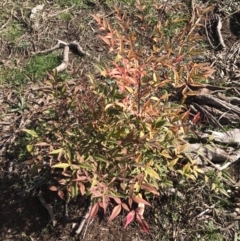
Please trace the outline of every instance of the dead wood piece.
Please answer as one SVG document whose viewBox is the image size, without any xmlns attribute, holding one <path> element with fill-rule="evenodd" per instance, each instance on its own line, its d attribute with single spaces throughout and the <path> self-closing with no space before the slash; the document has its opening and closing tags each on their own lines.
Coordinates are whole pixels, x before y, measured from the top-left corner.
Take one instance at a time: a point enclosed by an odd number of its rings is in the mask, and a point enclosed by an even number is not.
<svg viewBox="0 0 240 241">
<path fill-rule="evenodd" d="M 226 161 L 227 160 L 235 161 L 235 157 L 233 157 L 230 155 L 224 150 L 218 147 L 216 147 L 209 145 L 204 145 L 200 143 L 195 143 L 193 144 L 189 144 L 186 149 L 185 151 L 191 155 L 192 152 L 197 158 L 197 156 L 196 155 L 202 154 L 211 161 L 215 163 L 222 163 Z M 202 161 L 202 159 L 197 159 L 199 160 L 198 164 L 203 164 Z"/>
<path fill-rule="evenodd" d="M 12 19 L 12 16 L 10 16 L 6 22 L 0 27 L 0 31 L 1 33 L 1 29 L 2 31 L 9 23 Z M 12 13 L 11 12 L 11 14 L 12 14 Z"/>
<path fill-rule="evenodd" d="M 227 57 L 228 60 L 234 59 L 236 60 L 238 55 L 240 54 L 240 41 L 237 41 L 237 42 L 233 44 L 233 45 L 228 52 Z"/>
<path fill-rule="evenodd" d="M 215 48 L 212 42 L 209 37 L 207 25 L 207 21 L 205 19 L 205 33 L 209 43 L 212 48 L 215 49 Z"/>
<path fill-rule="evenodd" d="M 225 91 L 231 88 L 229 87 L 222 87 L 213 85 L 205 84 L 204 83 L 203 87 L 209 89 L 211 91 L 218 91 L 216 92 L 221 91 Z"/>
<path fill-rule="evenodd" d="M 223 39 L 221 32 L 222 26 L 222 22 L 220 17 L 217 13 L 216 15 L 217 23 L 217 27 L 216 29 L 219 41 L 219 43 L 222 47 L 224 50 L 226 47 L 226 46 Z"/>
<path fill-rule="evenodd" d="M 217 126 L 223 130 L 224 131 L 225 131 L 223 127 L 219 122 L 208 110 L 201 106 L 196 103 L 194 103 L 194 107 L 197 109 L 207 117 L 210 123 L 212 123 L 212 124 Z"/>
<path fill-rule="evenodd" d="M 240 105 L 240 98 L 236 97 L 228 97 L 221 93 L 218 93 L 218 97 L 222 100 L 223 100 L 234 105 Z"/>
<path fill-rule="evenodd" d="M 231 79 L 231 84 L 238 87 L 239 89 L 240 86 L 240 82 L 237 80 L 238 81 L 232 80 Z"/>
<path fill-rule="evenodd" d="M 75 232 L 76 234 L 80 234 L 81 233 L 86 221 L 88 218 L 89 217 L 92 206 L 92 203 L 91 203 L 88 208 L 85 214 L 81 219 L 81 220 L 79 224 L 79 226 Z"/>
<path fill-rule="evenodd" d="M 68 57 L 69 53 L 69 46 L 65 46 L 64 49 L 63 56 L 63 60 L 61 64 L 52 70 L 55 71 L 58 73 L 66 69 L 68 65 L 69 59 Z"/>
<path fill-rule="evenodd" d="M 238 89 L 237 88 L 233 88 L 233 92 L 234 91 L 236 95 L 240 97 L 240 93 Z"/>
<path fill-rule="evenodd" d="M 62 45 L 65 46 L 68 44 L 60 40 L 58 40 L 57 44 L 51 48 L 41 51 L 39 51 L 35 53 L 32 54 L 36 55 L 47 54 L 54 51 L 55 50 L 56 50 L 62 47 Z"/>
<path fill-rule="evenodd" d="M 240 108 L 224 101 L 217 98 L 211 95 L 201 94 L 203 95 L 199 95 L 195 96 L 195 99 L 200 103 L 204 103 L 206 105 L 210 105 L 216 108 L 218 108 L 223 109 L 228 111 L 233 112 L 240 116 Z"/>
<path fill-rule="evenodd" d="M 220 231 L 224 231 L 225 232 L 229 230 L 230 229 L 234 228 L 235 225 L 239 222 L 240 218 L 240 217 L 237 217 L 235 221 L 234 221 L 230 224 L 228 226 L 219 228 Z"/>
<path fill-rule="evenodd" d="M 86 52 L 84 52 L 80 45 L 80 44 L 75 41 L 69 43 L 63 42 L 65 41 L 58 40 L 57 44 L 51 48 L 41 51 L 34 53 L 35 54 L 46 54 L 54 51 L 61 48 L 64 48 L 63 55 L 63 60 L 61 64 L 52 70 L 55 71 L 58 73 L 65 70 L 67 68 L 69 60 L 69 50 L 70 50 L 74 53 L 80 56 L 86 56 L 84 55 L 90 56 L 90 54 Z"/>
<path fill-rule="evenodd" d="M 214 209 L 217 203 L 216 203 L 212 205 L 203 211 L 194 218 L 197 218 L 198 219 L 208 212 L 212 209 Z"/>
<path fill-rule="evenodd" d="M 34 53 L 35 54 L 46 54 L 54 51 L 60 48 L 62 48 L 66 46 L 70 46 L 68 47 L 72 50 L 75 50 L 76 52 L 76 54 L 83 56 L 87 55 L 90 56 L 90 54 L 86 52 L 84 52 L 79 43 L 75 41 L 68 43 L 61 40 L 58 40 L 56 45 L 51 48 L 41 51 Z"/>
<path fill-rule="evenodd" d="M 224 112 L 218 109 L 204 105 L 205 106 L 202 106 L 203 108 L 213 115 L 216 116 L 216 119 L 219 123 L 224 124 L 228 124 L 230 123 L 234 124 L 235 122 L 235 124 L 239 122 L 240 121 L 240 117 L 236 114 L 228 112 L 230 111 Z"/>
<path fill-rule="evenodd" d="M 212 136 L 213 141 L 225 144 L 232 145 L 230 144 L 239 146 L 240 144 L 240 137 L 239 139 L 240 133 L 240 129 L 231 129 L 233 130 L 226 131 L 226 133 L 219 132 L 215 131 L 210 131 L 212 130 L 207 131 L 207 133 L 202 134 L 201 137 L 202 138 L 206 140 L 211 136 Z"/>
<path fill-rule="evenodd" d="M 66 221 L 69 219 L 68 205 L 68 201 L 66 201 L 64 205 L 64 217 Z"/>
<path fill-rule="evenodd" d="M 84 55 L 90 56 L 90 54 L 86 52 L 84 52 L 82 48 L 79 44 L 80 43 L 78 43 L 74 41 L 74 42 L 69 43 L 69 47 L 71 51 L 80 56 L 86 56 Z"/>
<path fill-rule="evenodd" d="M 216 169 L 216 170 L 221 171 L 225 169 L 231 165 L 233 163 L 239 160 L 240 156 L 240 152 L 236 151 L 233 155 L 232 153 L 230 154 L 228 153 L 224 150 L 222 148 L 211 145 L 204 145 L 200 143 L 196 143 L 194 144 L 188 144 L 187 148 L 185 149 L 185 153 L 189 156 L 194 160 L 195 160 L 198 165 L 206 166 L 206 164 L 209 164 Z"/>
</svg>

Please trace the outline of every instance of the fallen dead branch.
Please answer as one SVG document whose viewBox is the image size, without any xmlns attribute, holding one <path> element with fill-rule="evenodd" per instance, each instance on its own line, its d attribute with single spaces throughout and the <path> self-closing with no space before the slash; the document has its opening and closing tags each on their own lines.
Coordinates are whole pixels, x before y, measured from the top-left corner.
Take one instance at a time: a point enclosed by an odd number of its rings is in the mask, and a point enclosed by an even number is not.
<svg viewBox="0 0 240 241">
<path fill-rule="evenodd" d="M 225 94 L 219 93 L 217 95 L 220 99 L 225 101 L 231 104 L 236 105 L 240 105 L 240 98 L 236 97 L 230 97 L 223 95 Z"/>
<path fill-rule="evenodd" d="M 240 218 L 239 216 L 234 219 L 236 220 L 232 222 L 232 223 L 225 227 L 220 227 L 219 230 L 222 231 L 230 231 L 228 230 L 234 228 L 235 225 L 239 222 Z"/>
<path fill-rule="evenodd" d="M 222 26 L 222 22 L 220 17 L 217 13 L 216 15 L 217 24 L 216 31 L 218 36 L 219 42 L 219 43 L 222 47 L 224 50 L 226 47 L 226 46 L 223 39 L 221 32 Z"/>
<path fill-rule="evenodd" d="M 211 40 L 210 39 L 208 32 L 207 24 L 207 20 L 205 20 L 205 33 L 208 41 L 210 45 L 214 50 L 215 48 Z"/>
<path fill-rule="evenodd" d="M 208 111 L 208 106 L 202 106 L 196 103 L 193 104 L 193 105 L 196 109 L 208 119 L 208 122 L 212 124 L 213 125 L 217 126 L 223 130 L 224 132 L 224 128 L 223 127 L 210 111 Z"/>
<path fill-rule="evenodd" d="M 240 108 L 236 106 L 221 100 L 211 95 L 207 95 L 203 94 L 201 95 L 199 95 L 195 96 L 196 101 L 200 103 L 204 103 L 206 105 L 212 106 L 218 109 L 221 109 L 235 113 L 240 116 Z"/>
<path fill-rule="evenodd" d="M 224 51 L 226 49 L 226 45 L 225 44 L 221 33 L 222 27 L 222 21 L 219 15 L 214 13 L 215 14 L 210 15 L 210 21 L 209 20 L 205 20 L 205 24 L 204 25 L 206 37 L 210 45 L 213 49 L 215 49 L 219 46 L 221 46 Z M 215 32 L 217 36 L 218 43 L 219 44 L 215 47 L 211 40 L 209 36 L 210 32 L 209 34 L 208 30 L 211 29 L 211 32 Z M 214 23 L 213 26 L 210 22 L 212 22 Z"/>
<path fill-rule="evenodd" d="M 215 208 L 216 204 L 219 204 L 217 203 L 216 203 L 212 205 L 203 211 L 194 218 L 197 218 L 198 219 L 211 210 Z"/>
<path fill-rule="evenodd" d="M 205 167 L 209 167 L 216 169 L 217 171 L 221 171 L 227 168 L 233 164 L 240 160 L 240 151 L 238 147 L 240 146 L 240 142 L 239 138 L 240 134 L 240 129 L 234 129 L 224 132 L 213 131 L 209 130 L 204 133 L 198 133 L 198 138 L 199 138 L 206 143 L 210 143 L 208 144 L 198 143 L 188 144 L 185 150 L 186 155 L 190 157 L 195 160 L 197 164 L 203 167 L 203 171 L 204 169 L 209 170 Z"/>
<path fill-rule="evenodd" d="M 80 224 L 79 222 L 79 227 L 77 228 L 75 232 L 76 234 L 80 234 L 81 233 L 86 221 L 88 218 L 89 217 L 92 206 L 92 203 L 91 203 L 88 208 L 85 214 L 81 219 Z M 86 229 L 88 226 L 87 224 Z M 86 234 L 86 231 L 85 232 Z"/>
<path fill-rule="evenodd" d="M 221 171 L 225 169 L 240 159 L 240 151 L 237 151 L 233 148 L 229 148 L 225 151 L 223 147 L 211 144 L 194 143 L 195 144 L 188 144 L 187 149 L 186 147 L 185 153 L 189 156 L 194 160 L 195 160 L 198 165 L 205 167 L 209 166 L 219 171 Z"/>
<path fill-rule="evenodd" d="M 58 40 L 57 44 L 51 48 L 41 51 L 32 54 L 35 54 L 33 55 L 42 54 L 47 54 L 61 48 L 64 48 L 63 55 L 63 60 L 61 64 L 52 70 L 55 72 L 55 71 L 58 73 L 63 71 L 68 67 L 69 57 L 69 50 L 70 50 L 77 55 L 82 56 L 90 56 L 90 54 L 86 52 L 84 52 L 79 43 L 75 41 L 69 43 L 63 42 L 65 41 Z"/>
<path fill-rule="evenodd" d="M 67 45 L 65 46 L 64 47 L 63 56 L 63 60 L 61 64 L 52 70 L 55 72 L 56 71 L 58 73 L 66 69 L 68 65 L 69 60 L 68 55 L 69 57 L 69 46 Z"/>
<path fill-rule="evenodd" d="M 189 91 L 198 92 L 194 96 L 190 95 L 186 98 L 186 103 L 191 110 L 192 114 L 196 115 L 200 111 L 201 117 L 206 121 L 211 124 L 220 128 L 225 132 L 223 125 L 231 123 L 232 124 L 239 123 L 240 119 L 240 93 L 237 87 L 221 87 L 210 85 L 204 85 L 200 86 L 188 85 Z"/>
<path fill-rule="evenodd" d="M 211 135 L 212 140 L 214 140 L 216 142 L 224 144 L 239 146 L 240 144 L 240 138 L 239 140 L 240 133 L 240 129 L 233 129 L 231 130 L 230 130 L 225 133 L 214 131 L 212 131 L 210 130 L 203 134 L 201 134 L 201 138 L 203 138 L 205 140 L 209 139 Z"/>
</svg>

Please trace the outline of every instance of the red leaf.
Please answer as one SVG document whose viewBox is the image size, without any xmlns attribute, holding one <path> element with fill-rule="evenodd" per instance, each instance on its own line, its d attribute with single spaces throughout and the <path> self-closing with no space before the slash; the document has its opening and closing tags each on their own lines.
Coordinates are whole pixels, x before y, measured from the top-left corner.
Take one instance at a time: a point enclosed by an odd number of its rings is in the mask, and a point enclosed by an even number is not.
<svg viewBox="0 0 240 241">
<path fill-rule="evenodd" d="M 99 16 L 92 14 L 90 14 L 99 25 L 101 24 L 101 20 Z"/>
<path fill-rule="evenodd" d="M 194 123 L 192 124 L 197 124 L 195 123 L 199 122 L 200 118 L 201 118 L 200 113 L 199 111 L 194 117 L 192 122 Z"/>
<path fill-rule="evenodd" d="M 103 195 L 102 198 L 102 200 L 101 205 L 102 203 L 101 207 L 102 207 L 104 211 L 104 215 L 106 213 L 109 202 L 109 198 Z"/>
<path fill-rule="evenodd" d="M 118 206 L 115 206 L 108 220 L 109 221 L 113 220 L 117 215 L 118 217 L 118 215 L 120 212 L 122 208 L 122 206 L 120 205 L 116 205 Z"/>
<path fill-rule="evenodd" d="M 85 188 L 85 186 L 80 182 L 78 183 L 79 189 L 82 195 L 84 195 L 86 193 Z"/>
<path fill-rule="evenodd" d="M 128 201 L 129 206 L 131 209 L 133 201 L 132 198 L 129 198 Z M 130 191 L 131 191 L 131 190 L 130 189 Z"/>
<path fill-rule="evenodd" d="M 97 203 L 99 202 L 95 203 L 93 207 L 92 207 L 88 218 L 89 220 L 93 219 L 96 215 L 99 209 L 99 203 Z"/>
<path fill-rule="evenodd" d="M 159 195 L 159 192 L 151 185 L 147 183 L 142 183 L 141 186 L 141 188 L 150 192 L 156 195 Z"/>
<path fill-rule="evenodd" d="M 134 220 L 135 216 L 135 210 L 133 210 L 127 214 L 126 219 L 126 223 L 124 227 L 125 228 Z"/>
<path fill-rule="evenodd" d="M 113 198 L 117 204 L 121 204 L 121 199 L 117 197 L 113 197 Z"/>
<path fill-rule="evenodd" d="M 183 122 L 187 121 L 188 117 L 189 119 L 190 110 L 186 111 L 182 116 L 182 120 Z"/>
<path fill-rule="evenodd" d="M 72 180 L 73 181 L 84 181 L 88 178 L 85 176 L 78 176 L 77 178 Z"/>
<path fill-rule="evenodd" d="M 58 195 L 61 199 L 65 200 L 65 196 L 63 191 L 59 190 L 58 193 Z"/>
<path fill-rule="evenodd" d="M 49 190 L 53 191 L 57 191 L 59 189 L 55 186 L 51 186 L 50 185 Z"/>
<path fill-rule="evenodd" d="M 180 55 L 172 61 L 174 62 L 172 63 L 177 63 L 183 60 L 183 59 L 185 55 L 183 54 L 184 55 Z"/>
<path fill-rule="evenodd" d="M 107 37 L 101 36 L 99 34 L 99 36 L 107 45 L 111 46 L 109 39 L 105 38 Z"/>
<path fill-rule="evenodd" d="M 144 232 L 149 234 L 149 227 L 146 221 L 142 218 L 141 217 L 137 212 L 136 215 L 136 219 L 140 226 L 143 231 Z"/>
<path fill-rule="evenodd" d="M 94 198 L 101 197 L 103 194 L 96 188 L 98 187 L 92 187 L 90 190 L 91 193 Z"/>
<path fill-rule="evenodd" d="M 67 183 L 65 179 L 58 179 L 60 180 L 56 180 L 58 181 L 60 185 L 66 185 L 66 183 Z"/>
<path fill-rule="evenodd" d="M 137 203 L 140 203 L 150 206 L 152 205 L 145 200 L 139 197 L 132 197 L 132 200 Z"/>
<path fill-rule="evenodd" d="M 127 211 L 130 211 L 128 207 L 125 203 L 122 203 L 122 207 Z"/>
</svg>

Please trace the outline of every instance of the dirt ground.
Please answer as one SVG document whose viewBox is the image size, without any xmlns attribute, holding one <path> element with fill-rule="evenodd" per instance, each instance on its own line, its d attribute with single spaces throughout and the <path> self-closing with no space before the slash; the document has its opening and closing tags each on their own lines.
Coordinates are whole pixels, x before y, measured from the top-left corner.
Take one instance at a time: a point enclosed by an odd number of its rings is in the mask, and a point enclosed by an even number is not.
<svg viewBox="0 0 240 241">
<path fill-rule="evenodd" d="M 218 226 L 225 227 L 233 223 L 231 215 L 234 209 L 238 207 L 239 193 L 227 201 L 215 196 L 211 198 L 207 192 L 193 187 L 195 191 L 185 190 L 179 187 L 179 192 L 184 195 L 183 199 L 176 193 L 172 195 L 164 193 L 159 199 L 153 200 L 153 206 L 147 209 L 145 216 L 150 228 L 150 234 L 144 234 L 135 222 L 127 228 L 123 229 L 126 213 L 123 213 L 111 222 L 107 222 L 107 218 L 100 215 L 87 226 L 84 241 L 90 241 L 96 240 L 101 241 L 114 240 L 118 241 L 181 240 L 233 240 L 234 236 L 239 237 L 239 229 L 233 229 L 220 230 Z M 25 187 L 24 178 L 18 172 L 15 166 L 11 167 L 14 160 L 11 154 L 6 156 L 1 153 L 0 158 L 0 240 L 4 241 L 23 240 L 29 240 L 33 241 L 42 240 L 54 241 L 59 240 L 83 240 L 82 235 L 76 236 L 73 232 L 73 224 L 79 222 L 86 208 L 87 201 L 81 197 L 69 203 L 69 220 L 63 220 L 64 202 L 52 192 L 47 191 L 43 194 L 46 201 L 52 205 L 56 214 L 57 224 L 53 225 L 46 210 L 33 191 L 22 195 L 18 194 Z M 95 3 L 88 1 L 84 8 L 68 6 L 71 19 L 67 16 L 60 18 L 59 15 L 65 13 L 62 9 L 58 8 L 55 0 L 46 2 L 45 11 L 48 17 L 34 20 L 34 24 L 30 22 L 29 15 L 25 15 L 13 4 L 8 5 L 14 9 L 12 17 L 24 26 L 24 33 L 18 40 L 18 44 L 12 42 L 0 33 L 1 51 L 0 63 L 7 68 L 21 68 L 31 57 L 31 53 L 50 48 L 55 45 L 57 39 L 68 42 L 78 41 L 83 49 L 93 56 L 103 58 L 108 53 L 101 41 L 97 38 L 97 27 L 90 15 L 95 13 L 111 16 L 112 9 L 102 1 Z M 230 18 L 224 18 L 222 34 L 227 48 L 232 46 L 240 39 L 240 30 L 232 19 L 240 20 L 239 11 Z M 73 70 L 78 65 L 82 73 L 75 76 L 81 79 L 91 67 L 91 58 L 86 57 L 80 60 L 76 56 L 71 56 L 72 61 L 67 71 L 74 74 Z M 15 93 L 10 86 L 5 86 L 0 92 L 1 111 L 6 113 L 8 107 L 3 100 L 7 98 L 10 101 L 14 102 L 17 98 Z M 218 78 L 238 78 L 239 68 L 234 72 L 230 69 L 226 72 L 221 71 L 224 66 L 220 64 L 214 80 L 215 84 Z M 216 218 L 209 217 L 205 220 L 200 221 L 196 220 L 196 216 L 208 208 L 212 211 Z M 1 121 L 2 125 L 1 130 L 4 135 L 3 129 L 6 122 L 13 121 L 18 122 L 18 115 L 11 113 L 7 118 Z M 235 165 L 232 179 L 237 181 L 239 166 Z M 23 49 L 19 47 L 19 43 L 29 43 L 28 47 Z M 220 5 L 224 8 L 219 10 L 221 14 L 230 4 Z M 1 138 L 0 145 L 3 149 L 5 139 Z M 20 1 L 20 6 L 24 9 L 24 1 Z M 227 209 L 217 208 L 219 203 Z M 208 230 L 204 233 L 204 225 L 208 225 Z M 213 37 L 209 36 L 210 41 L 215 44 Z M 215 50 L 210 50 L 212 55 L 216 54 Z M 16 63 L 12 62 L 13 57 L 17 59 Z M 15 131 L 16 127 L 12 124 L 11 128 Z M 223 236 L 219 239 L 219 232 Z M 38 1 L 33 1 L 33 6 Z M 240 67 L 239 61 L 236 65 Z M 209 193 L 211 188 L 207 187 Z M 27 169 L 24 173 L 26 176 Z"/>
</svg>

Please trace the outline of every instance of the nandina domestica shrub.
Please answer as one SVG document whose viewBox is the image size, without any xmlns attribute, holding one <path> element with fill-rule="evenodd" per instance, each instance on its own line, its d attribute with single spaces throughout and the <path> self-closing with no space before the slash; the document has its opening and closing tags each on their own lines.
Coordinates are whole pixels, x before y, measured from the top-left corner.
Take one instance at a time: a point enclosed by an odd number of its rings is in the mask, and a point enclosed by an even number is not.
<svg viewBox="0 0 240 241">
<path fill-rule="evenodd" d="M 38 121 L 36 132 L 24 130 L 34 137 L 28 148 L 32 155 L 38 159 L 37 168 L 43 167 L 43 160 L 48 159 L 48 163 L 52 167 L 53 173 L 60 170 L 62 177 L 55 177 L 56 185 L 50 186 L 51 190 L 57 191 L 60 197 L 67 200 L 80 194 L 91 197 L 91 208 L 88 219 L 93 219 L 101 208 L 106 213 L 108 206 L 112 206 L 110 221 L 120 214 L 123 209 L 127 212 L 125 228 L 135 219 L 139 224 L 144 232 L 149 232 L 149 228 L 143 216 L 145 205 L 151 205 L 151 199 L 159 194 L 159 190 L 172 185 L 171 176 L 178 176 L 195 180 L 202 171 L 193 160 L 187 158 L 183 152 L 187 144 L 184 138 L 189 112 L 184 105 L 185 97 L 195 93 L 189 92 L 188 85 L 194 85 L 196 79 L 204 79 L 211 75 L 212 69 L 205 65 L 191 62 L 191 57 L 198 52 L 194 47 L 199 36 L 192 31 L 192 27 L 186 18 L 181 26 L 182 31 L 176 31 L 173 36 L 165 37 L 164 33 L 168 27 L 168 22 L 156 21 L 152 16 L 158 14 L 160 6 L 153 5 L 143 6 L 138 0 L 135 15 L 130 16 L 125 12 L 116 7 L 112 24 L 104 17 L 92 15 L 99 28 L 99 37 L 108 48 L 109 55 L 107 60 L 95 63 L 95 67 L 100 71 L 101 79 L 90 72 L 88 80 L 78 79 L 66 81 L 61 81 L 59 77 L 51 74 L 44 84 L 49 87 L 41 93 L 48 98 L 48 103 Z M 183 99 L 181 105 L 172 99 L 177 90 L 181 90 Z"/>
</svg>

